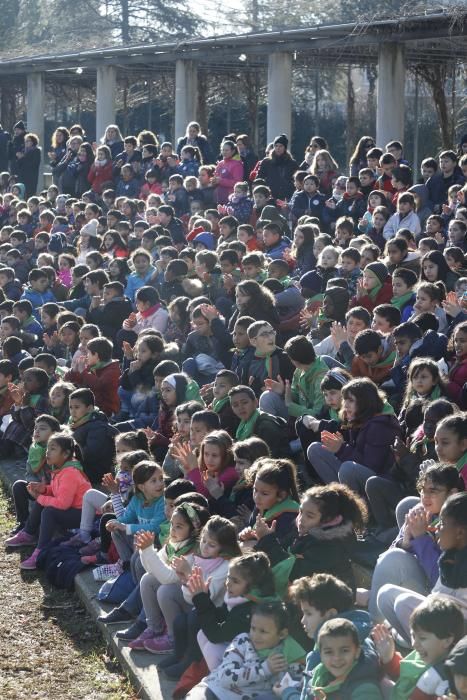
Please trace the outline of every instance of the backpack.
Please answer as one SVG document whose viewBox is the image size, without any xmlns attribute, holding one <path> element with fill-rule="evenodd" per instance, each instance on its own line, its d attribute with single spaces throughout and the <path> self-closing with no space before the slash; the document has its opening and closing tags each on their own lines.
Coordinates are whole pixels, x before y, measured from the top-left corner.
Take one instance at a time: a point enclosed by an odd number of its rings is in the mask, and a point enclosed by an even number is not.
<svg viewBox="0 0 467 700">
<path fill-rule="evenodd" d="M 56 587 L 71 590 L 74 588 L 74 582 L 75 576 L 86 568 L 86 565 L 81 562 L 81 556 L 76 548 L 69 546 L 62 546 L 59 544 L 64 538 L 60 540 L 55 540 L 41 550 L 37 562 L 38 568 L 43 569 L 49 582 Z"/>
<path fill-rule="evenodd" d="M 127 570 L 117 576 L 105 581 L 99 590 L 97 596 L 98 601 L 115 605 L 119 605 L 134 591 L 137 586 L 133 579 L 131 572 Z"/>
</svg>

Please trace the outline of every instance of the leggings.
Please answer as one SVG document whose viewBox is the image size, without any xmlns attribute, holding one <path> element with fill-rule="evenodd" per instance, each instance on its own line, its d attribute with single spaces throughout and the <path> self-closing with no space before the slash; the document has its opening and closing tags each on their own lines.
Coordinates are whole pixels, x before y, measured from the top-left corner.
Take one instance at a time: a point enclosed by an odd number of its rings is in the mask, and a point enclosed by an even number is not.
<svg viewBox="0 0 467 700">
<path fill-rule="evenodd" d="M 17 521 L 19 525 L 24 526 L 28 518 L 30 505 L 35 499 L 31 496 L 27 490 L 27 481 L 23 480 L 17 480 L 13 485 L 12 492 Z"/>
<path fill-rule="evenodd" d="M 96 515 L 96 511 L 100 510 L 104 504 L 108 501 L 108 496 L 102 492 L 96 489 L 90 489 L 84 494 L 82 506 L 80 529 L 89 534 L 91 533 Z"/>
<path fill-rule="evenodd" d="M 155 632 L 155 634 L 161 634 L 164 627 L 164 619 L 166 624 L 169 636 L 173 638 L 174 621 L 177 615 L 181 612 L 188 612 L 192 606 L 185 602 L 180 584 L 176 583 L 168 584 L 161 584 L 151 573 L 147 573 L 141 578 L 140 585 L 140 591 L 144 609 L 146 616 L 147 627 Z"/>
<path fill-rule="evenodd" d="M 34 535 L 39 531 L 39 537 L 37 545 L 38 550 L 42 548 L 52 540 L 57 529 L 63 530 L 67 530 L 80 527 L 81 509 L 71 508 L 65 510 L 55 508 L 50 506 L 42 507 L 36 500 L 33 504 L 24 528 L 28 534 Z"/>
</svg>

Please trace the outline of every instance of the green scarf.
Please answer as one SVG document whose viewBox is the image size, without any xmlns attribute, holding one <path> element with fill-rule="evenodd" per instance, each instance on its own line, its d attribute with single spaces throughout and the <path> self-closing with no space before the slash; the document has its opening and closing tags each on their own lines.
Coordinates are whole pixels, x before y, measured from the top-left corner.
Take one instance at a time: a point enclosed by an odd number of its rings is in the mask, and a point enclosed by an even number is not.
<svg viewBox="0 0 467 700">
<path fill-rule="evenodd" d="M 42 398 L 42 394 L 30 394 L 28 398 L 28 406 L 35 408 L 39 402 Z"/>
<path fill-rule="evenodd" d="M 213 399 L 211 408 L 215 413 L 219 413 L 225 405 L 229 403 L 230 400 L 228 396 L 226 396 L 221 399 Z"/>
<path fill-rule="evenodd" d="M 467 463 L 467 450 L 456 463 L 456 467 L 459 473 L 460 472 L 461 472 L 464 467 Z"/>
<path fill-rule="evenodd" d="M 274 346 L 274 350 L 269 353 L 264 354 L 257 351 L 255 352 L 254 359 L 258 360 L 260 359 L 264 359 L 265 369 L 267 378 L 273 378 L 272 361 L 272 356 L 277 348 Z"/>
<path fill-rule="evenodd" d="M 339 423 L 343 422 L 342 421 L 340 417 L 338 412 L 334 409 L 330 408 L 329 411 L 330 419 L 335 421 Z"/>
<path fill-rule="evenodd" d="M 392 306 L 394 306 L 400 310 L 401 310 L 401 312 L 404 307 L 410 300 L 413 296 L 413 291 L 410 291 L 405 294 L 399 297 L 392 297 L 390 302 Z"/>
<path fill-rule="evenodd" d="M 260 415 L 259 409 L 255 409 L 251 417 L 246 421 L 241 421 L 236 431 L 236 440 L 244 440 L 248 438 L 253 434 L 254 426 Z"/>
<path fill-rule="evenodd" d="M 391 695 L 391 700 L 405 700 L 411 695 L 415 688 L 419 679 L 428 668 L 416 651 L 413 651 L 400 661 L 400 676 L 392 690 Z"/>
<path fill-rule="evenodd" d="M 381 289 L 383 285 L 378 281 L 377 285 L 371 290 L 368 292 L 368 296 L 373 300 L 374 300 Z"/>
<path fill-rule="evenodd" d="M 274 505 L 269 509 L 263 513 L 263 518 L 267 523 L 272 522 L 275 518 L 283 513 L 287 512 L 298 513 L 300 506 L 296 501 L 289 497 L 284 500 L 279 502 Z"/>
<path fill-rule="evenodd" d="M 313 303 L 318 302 L 322 302 L 322 301 L 324 297 L 324 293 L 318 293 L 306 300 L 306 307 L 307 307 Z"/>
<path fill-rule="evenodd" d="M 292 285 L 292 281 L 289 275 L 287 275 L 277 280 L 286 288 Z"/>
<path fill-rule="evenodd" d="M 100 361 L 88 369 L 95 374 L 98 370 L 107 366 L 111 364 L 112 361 Z"/>
<path fill-rule="evenodd" d="M 94 413 L 95 413 L 95 409 L 92 411 L 87 413 L 75 422 L 73 422 L 73 420 L 70 416 L 68 423 L 72 431 L 89 421 Z"/>
<path fill-rule="evenodd" d="M 22 323 L 22 327 L 23 329 L 27 326 L 34 323 L 37 323 L 37 321 L 33 315 L 31 315 Z"/>
<path fill-rule="evenodd" d="M 354 661 L 354 662 L 348 672 L 344 675 L 337 678 L 331 675 L 322 662 L 314 669 L 311 682 L 313 694 L 318 693 L 317 697 L 327 698 L 331 694 L 337 692 L 345 682 L 352 671 L 358 663 L 358 659 Z"/>
<path fill-rule="evenodd" d="M 167 519 L 166 521 L 163 521 L 160 525 L 159 539 L 161 546 L 162 546 L 167 543 L 170 531 L 170 523 Z"/>
<path fill-rule="evenodd" d="M 45 462 L 46 446 L 39 443 L 33 442 L 29 448 L 28 455 L 28 461 L 30 469 L 35 474 L 40 471 Z"/>
<path fill-rule="evenodd" d="M 284 655 L 288 663 L 291 664 L 304 661 L 306 653 L 299 643 L 289 635 L 279 644 L 279 645 L 273 648 L 268 648 L 259 650 L 255 650 L 260 659 L 267 659 L 272 653 L 279 653 Z"/>
<path fill-rule="evenodd" d="M 55 473 L 60 471 L 66 468 L 72 467 L 82 472 L 83 472 L 83 467 L 79 461 L 75 460 L 68 460 L 59 468 L 54 467 L 56 466 L 51 466 L 51 471 L 55 472 Z"/>
<path fill-rule="evenodd" d="M 375 367 L 378 368 L 392 367 L 394 364 L 396 356 L 396 351 L 394 350 L 387 356 L 383 358 L 377 363 L 376 363 Z"/>
<path fill-rule="evenodd" d="M 195 546 L 197 541 L 194 537 L 190 539 L 185 541 L 185 543 L 178 543 L 174 545 L 168 541 L 165 546 L 168 560 L 170 562 L 177 556 L 183 556 L 189 553 L 193 550 Z"/>
<path fill-rule="evenodd" d="M 191 379 L 188 382 L 185 394 L 185 401 L 195 401 L 200 402 L 204 407 L 205 403 L 200 394 L 200 390 L 199 386 L 195 380 Z"/>
<path fill-rule="evenodd" d="M 439 384 L 437 384 L 430 393 L 430 394 L 425 397 L 421 397 L 426 399 L 428 401 L 432 401 L 437 399 L 441 397 L 441 390 Z M 413 398 L 421 398 L 415 393 L 417 392 L 413 392 L 412 395 Z"/>
</svg>

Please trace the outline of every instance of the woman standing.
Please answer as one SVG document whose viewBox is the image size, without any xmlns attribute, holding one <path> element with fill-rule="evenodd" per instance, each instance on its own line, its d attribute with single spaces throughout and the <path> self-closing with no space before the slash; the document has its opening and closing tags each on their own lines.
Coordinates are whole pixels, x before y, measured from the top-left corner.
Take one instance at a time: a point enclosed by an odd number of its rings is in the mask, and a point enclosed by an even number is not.
<svg viewBox="0 0 467 700">
<path fill-rule="evenodd" d="M 58 175 L 55 171 L 55 169 L 58 164 L 66 154 L 66 145 L 69 138 L 69 132 L 66 127 L 60 126 L 55 131 L 52 136 L 51 143 L 51 149 L 48 153 L 53 174 L 53 181 L 55 185 L 58 185 Z"/>
<path fill-rule="evenodd" d="M 273 198 L 281 200 L 289 200 L 294 192 L 294 186 L 293 175 L 299 169 L 297 163 L 292 157 L 288 150 L 288 139 L 286 135 L 282 134 L 274 139 L 273 150 L 262 162 L 258 172 L 258 178 L 264 179 L 271 191 Z"/>
<path fill-rule="evenodd" d="M 37 135 L 32 133 L 27 133 L 25 137 L 25 143 L 24 152 L 17 153 L 18 162 L 17 163 L 17 173 L 20 180 L 25 186 L 25 199 L 36 194 L 41 158 L 41 149 L 39 146 L 39 140 Z"/>
<path fill-rule="evenodd" d="M 180 158 L 182 148 L 187 145 L 193 146 L 198 148 L 201 154 L 203 164 L 211 164 L 215 162 L 214 156 L 212 154 L 212 150 L 209 144 L 207 137 L 202 134 L 200 125 L 196 122 L 190 122 L 187 127 L 185 136 L 178 140 L 177 149 L 177 153 Z"/>
<path fill-rule="evenodd" d="M 215 171 L 214 176 L 211 181 L 216 188 L 217 204 L 227 204 L 229 195 L 233 193 L 235 184 L 243 181 L 243 163 L 240 157 L 238 149 L 233 141 L 224 141 L 222 148 L 222 153 L 223 159 L 218 162 Z"/>
<path fill-rule="evenodd" d="M 124 146 L 123 137 L 118 126 L 115 124 L 107 125 L 104 136 L 101 140 L 101 143 L 109 148 L 111 153 L 111 161 L 115 160 L 116 156 L 124 150 Z"/>
</svg>

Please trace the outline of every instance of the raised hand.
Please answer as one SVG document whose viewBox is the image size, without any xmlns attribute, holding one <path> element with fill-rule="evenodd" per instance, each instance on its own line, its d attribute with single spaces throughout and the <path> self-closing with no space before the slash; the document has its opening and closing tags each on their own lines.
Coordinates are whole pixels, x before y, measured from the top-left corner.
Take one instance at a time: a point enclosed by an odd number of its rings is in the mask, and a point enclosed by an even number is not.
<svg viewBox="0 0 467 700">
<path fill-rule="evenodd" d="M 189 576 L 186 582 L 186 585 L 192 597 L 200 593 L 204 593 L 209 594 L 209 587 L 211 580 L 210 576 L 205 582 L 203 576 L 202 569 L 199 567 L 193 567 Z"/>
<path fill-rule="evenodd" d="M 270 527 L 262 516 L 258 515 L 255 522 L 255 529 L 256 535 L 259 540 L 268 535 L 275 533 L 276 527 L 276 520 L 272 521 Z"/>
<path fill-rule="evenodd" d="M 274 653 L 267 657 L 267 664 L 272 675 L 279 673 L 285 673 L 288 669 L 288 663 L 284 655 L 280 653 Z"/>
<path fill-rule="evenodd" d="M 321 434 L 321 442 L 324 447 L 334 454 L 340 450 L 344 443 L 344 439 L 341 433 L 331 433 L 327 431 L 323 431 Z"/>
<path fill-rule="evenodd" d="M 115 494 L 118 493 L 118 484 L 114 477 L 111 473 L 105 473 L 102 479 L 102 485 L 106 487 L 110 492 Z"/>
<path fill-rule="evenodd" d="M 283 395 L 285 391 L 285 384 L 283 380 L 280 375 L 277 375 L 277 381 L 269 378 L 264 379 L 264 384 L 267 389 L 279 395 Z"/>
<path fill-rule="evenodd" d="M 143 550 L 149 547 L 154 545 L 155 537 L 154 533 L 147 531 L 138 531 L 134 536 L 134 544 L 139 550 Z"/>
<path fill-rule="evenodd" d="M 172 456 L 178 461 L 179 461 L 185 473 L 187 473 L 198 467 L 198 461 L 196 456 L 191 447 L 188 443 L 184 443 L 186 444 L 175 445 L 172 450 Z"/>
<path fill-rule="evenodd" d="M 383 664 L 389 664 L 393 657 L 395 652 L 395 643 L 389 629 L 383 624 L 376 624 L 373 628 L 372 637 L 380 659 Z"/>
</svg>

